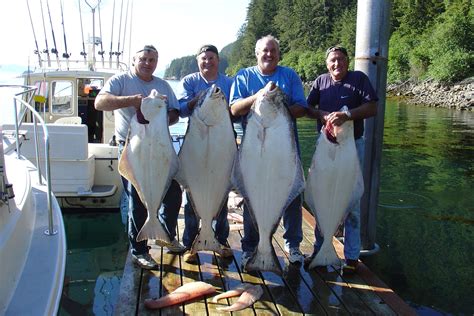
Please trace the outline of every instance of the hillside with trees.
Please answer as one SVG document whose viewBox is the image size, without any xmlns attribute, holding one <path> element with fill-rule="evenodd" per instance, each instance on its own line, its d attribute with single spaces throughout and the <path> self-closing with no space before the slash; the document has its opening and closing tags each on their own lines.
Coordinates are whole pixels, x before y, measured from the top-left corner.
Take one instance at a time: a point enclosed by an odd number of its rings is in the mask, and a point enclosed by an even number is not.
<svg viewBox="0 0 474 316">
<path fill-rule="evenodd" d="M 252 0 L 249 4 L 246 20 L 239 32 L 237 40 L 224 48 L 220 54 L 222 63 L 222 71 L 230 75 L 234 74 L 241 68 L 256 64 L 254 51 L 256 40 L 269 33 L 280 39 L 282 58 L 281 64 L 294 68 L 304 81 L 311 81 L 318 75 L 326 71 L 324 61 L 324 53 L 327 47 L 337 44 L 345 46 L 353 58 L 355 50 L 357 0 Z M 389 46 L 388 81 L 393 83 L 409 80 L 422 80 L 431 79 L 435 81 L 448 83 L 458 81 L 474 75 L 474 6 L 472 0 L 393 0 L 391 11 L 391 34 Z M 179 79 L 189 73 L 197 71 L 195 56 L 187 56 L 172 61 L 164 76 Z"/>
</svg>

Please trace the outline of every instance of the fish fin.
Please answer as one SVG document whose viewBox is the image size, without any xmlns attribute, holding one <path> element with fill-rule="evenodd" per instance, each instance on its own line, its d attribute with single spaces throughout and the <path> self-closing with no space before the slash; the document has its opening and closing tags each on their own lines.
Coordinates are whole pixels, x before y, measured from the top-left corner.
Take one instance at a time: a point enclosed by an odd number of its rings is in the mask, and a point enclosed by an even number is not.
<svg viewBox="0 0 474 316">
<path fill-rule="evenodd" d="M 331 240 L 326 241 L 326 239 L 318 252 L 311 262 L 309 266 L 310 269 L 314 268 L 318 266 L 339 265 L 341 264 L 341 261 L 337 255 L 337 254 L 332 243 L 332 238 L 329 239 Z"/>
<path fill-rule="evenodd" d="M 244 283 L 233 289 L 220 294 L 213 297 L 212 302 L 215 303 L 216 303 L 221 299 L 233 297 L 240 295 L 252 285 L 248 283 Z"/>
<path fill-rule="evenodd" d="M 150 217 L 149 215 L 143 226 L 139 232 L 136 238 L 137 242 L 149 239 L 161 240 L 165 242 L 170 243 L 171 242 L 170 238 L 166 232 L 160 221 L 155 217 Z"/>
<path fill-rule="evenodd" d="M 249 260 L 245 268 L 248 271 L 269 271 L 274 272 L 279 275 L 283 274 L 282 273 L 282 269 L 279 263 L 279 261 L 274 249 L 270 241 L 270 247 L 267 247 L 267 251 L 264 252 L 260 249 L 263 248 L 260 243 L 257 249 Z"/>
<path fill-rule="evenodd" d="M 206 234 L 201 228 L 198 233 L 198 234 L 193 242 L 192 246 L 192 250 L 195 252 L 202 250 L 206 250 L 213 251 L 219 253 L 221 252 L 221 248 L 220 244 L 217 240 L 214 235 L 214 233 L 211 229 L 212 234 L 208 233 Z"/>
</svg>

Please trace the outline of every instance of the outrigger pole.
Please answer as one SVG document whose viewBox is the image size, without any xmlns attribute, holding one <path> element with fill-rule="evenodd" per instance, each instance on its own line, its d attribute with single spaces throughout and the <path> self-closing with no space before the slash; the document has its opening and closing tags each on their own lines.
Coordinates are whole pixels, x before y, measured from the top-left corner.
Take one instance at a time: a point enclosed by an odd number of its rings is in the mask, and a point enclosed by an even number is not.
<svg viewBox="0 0 474 316">
<path fill-rule="evenodd" d="M 111 39 L 110 45 L 109 58 L 109 67 L 112 68 L 112 57 L 114 53 L 113 52 L 113 33 L 114 27 L 115 9 L 115 0 L 114 0 L 113 5 L 113 11 L 112 22 Z"/>
<path fill-rule="evenodd" d="M 37 49 L 33 52 L 38 55 L 38 58 L 39 66 L 42 67 L 42 61 L 37 41 L 34 27 L 31 15 L 31 13 L 28 0 L 26 0 L 28 10 L 30 19 L 31 27 L 32 25 L 32 30 L 34 38 L 36 48 Z"/>
<path fill-rule="evenodd" d="M 81 29 L 82 42 L 83 50 L 80 54 L 84 57 L 84 63 L 86 66 L 87 62 L 87 57 L 86 59 L 87 54 L 85 50 L 85 44 L 84 39 L 83 26 L 82 17 L 81 6 L 80 4 L 81 0 L 78 0 L 79 10 L 80 19 Z"/>
</svg>

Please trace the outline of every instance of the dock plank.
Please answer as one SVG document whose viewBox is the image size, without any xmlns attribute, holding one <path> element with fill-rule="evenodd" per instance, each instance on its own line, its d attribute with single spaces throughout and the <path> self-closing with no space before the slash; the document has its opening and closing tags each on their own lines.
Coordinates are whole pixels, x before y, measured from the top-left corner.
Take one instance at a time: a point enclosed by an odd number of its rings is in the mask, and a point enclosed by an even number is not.
<svg viewBox="0 0 474 316">
<path fill-rule="evenodd" d="M 361 262 L 356 275 L 344 276 L 338 267 L 318 268 L 309 270 L 301 264 L 288 264 L 288 254 L 284 251 L 283 228 L 281 223 L 273 237 L 272 242 L 279 261 L 283 269 L 282 275 L 266 271 L 244 272 L 240 266 L 242 253 L 241 240 L 243 229 L 231 231 L 228 240 L 235 256 L 225 259 L 210 251 L 202 251 L 198 253 L 198 264 L 185 263 L 182 255 L 171 254 L 159 246 L 152 245 L 150 253 L 160 264 L 160 270 L 155 271 L 143 270 L 134 266 L 129 253 L 125 267 L 117 305 L 115 307 L 115 315 L 246 315 L 349 315 L 353 314 L 392 315 L 396 314 L 415 315 L 414 311 L 378 278 Z M 265 294 L 252 306 L 241 311 L 231 313 L 218 311 L 217 307 L 230 305 L 238 299 L 237 297 L 223 300 L 212 304 L 212 296 L 205 297 L 189 302 L 155 311 L 146 310 L 143 303 L 146 298 L 156 298 L 167 294 L 183 284 L 199 280 L 211 284 L 221 293 L 236 287 L 244 282 L 261 285 Z M 314 238 L 314 218 L 304 209 L 303 240 L 299 248 L 307 255 L 312 254 Z M 334 243 L 339 257 L 343 258 L 343 245 L 335 238 Z M 182 234 L 184 225 L 181 213 L 178 223 L 178 239 Z"/>
</svg>

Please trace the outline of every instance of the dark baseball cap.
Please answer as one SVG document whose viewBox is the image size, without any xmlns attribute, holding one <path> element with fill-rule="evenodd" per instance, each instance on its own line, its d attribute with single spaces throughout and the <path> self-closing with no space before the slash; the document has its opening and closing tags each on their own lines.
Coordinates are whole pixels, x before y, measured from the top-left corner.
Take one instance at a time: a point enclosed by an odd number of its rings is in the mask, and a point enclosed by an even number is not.
<svg viewBox="0 0 474 316">
<path fill-rule="evenodd" d="M 139 53 L 144 51 L 148 51 L 157 52 L 157 49 L 152 45 L 146 45 L 141 49 L 139 50 L 135 53 Z"/>
<path fill-rule="evenodd" d="M 335 51 L 339 51 L 343 53 L 347 58 L 348 56 L 347 50 L 344 47 L 336 45 L 337 46 L 333 46 L 327 49 L 326 54 L 326 59 L 330 53 Z"/>
<path fill-rule="evenodd" d="M 197 55 L 199 55 L 204 52 L 210 51 L 215 53 L 218 57 L 219 54 L 217 49 L 214 45 L 206 44 L 207 45 L 203 45 L 198 51 Z"/>
</svg>

